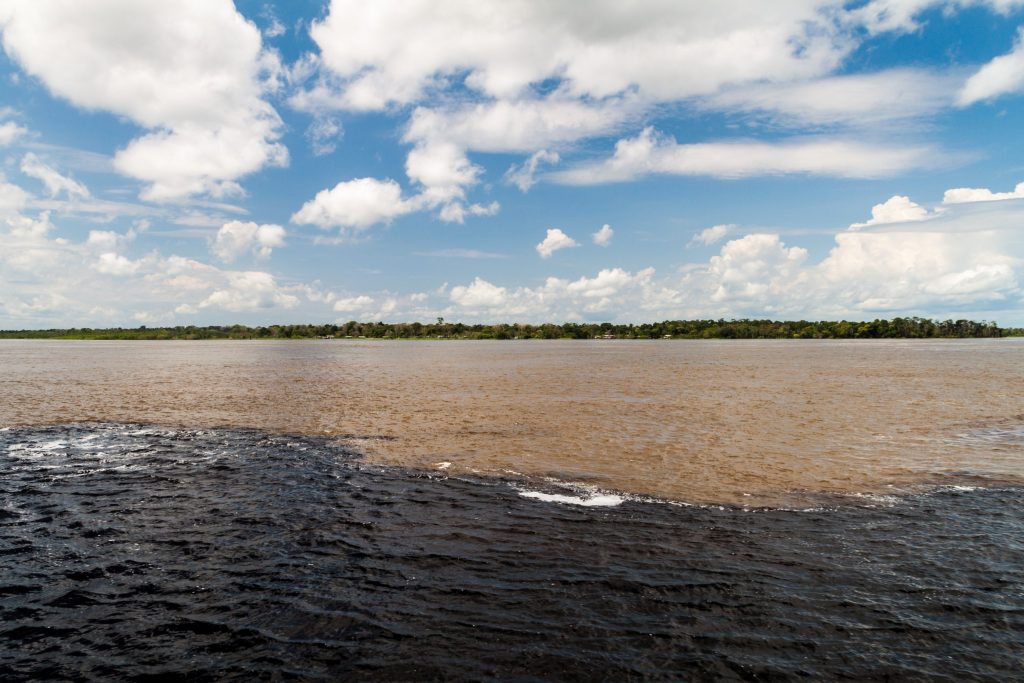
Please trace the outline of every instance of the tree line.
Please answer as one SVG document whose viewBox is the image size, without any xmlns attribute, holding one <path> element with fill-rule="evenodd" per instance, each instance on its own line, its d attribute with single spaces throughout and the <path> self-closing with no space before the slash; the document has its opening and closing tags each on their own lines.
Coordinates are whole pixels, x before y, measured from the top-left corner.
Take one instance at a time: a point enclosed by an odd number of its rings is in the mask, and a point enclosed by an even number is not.
<svg viewBox="0 0 1024 683">
<path fill-rule="evenodd" d="M 343 324 L 292 324 L 248 327 L 243 325 L 116 328 L 84 328 L 0 331 L 0 338 L 37 339 L 160 340 L 243 339 L 326 339 L 349 338 L 388 339 L 763 339 L 867 339 L 894 338 L 983 338 L 1013 336 L 1024 336 L 1024 328 L 1001 328 L 995 322 L 963 320 L 934 320 L 916 317 L 904 318 L 898 317 L 890 320 L 856 321 L 782 321 L 747 319 L 719 320 L 679 320 L 637 324 L 590 323 L 534 324 L 478 324 L 450 323 L 439 317 L 436 323 L 397 323 L 349 321 Z"/>
</svg>

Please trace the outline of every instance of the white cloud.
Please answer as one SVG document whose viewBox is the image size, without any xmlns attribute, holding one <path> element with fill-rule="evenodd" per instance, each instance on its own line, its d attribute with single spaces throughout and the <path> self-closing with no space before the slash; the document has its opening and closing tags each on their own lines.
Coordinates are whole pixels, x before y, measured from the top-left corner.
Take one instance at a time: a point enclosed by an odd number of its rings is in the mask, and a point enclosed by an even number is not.
<svg viewBox="0 0 1024 683">
<path fill-rule="evenodd" d="M 1011 52 L 996 58 L 986 64 L 970 77 L 958 95 L 959 104 L 966 106 L 979 101 L 988 100 L 1006 94 L 1024 90 L 1024 29 L 1020 29 L 1017 39 Z"/>
<path fill-rule="evenodd" d="M 475 203 L 467 206 L 459 203 L 451 203 L 444 205 L 438 215 L 440 219 L 448 222 L 463 223 L 467 215 L 472 216 L 489 216 L 496 215 L 500 209 L 500 205 L 497 201 L 493 201 L 486 205 Z"/>
<path fill-rule="evenodd" d="M 214 254 L 224 262 L 230 263 L 245 253 L 250 252 L 259 258 L 267 258 L 271 255 L 273 248 L 285 246 L 284 240 L 286 233 L 282 226 L 271 224 L 259 225 L 254 222 L 243 222 L 235 220 L 224 224 L 218 231 L 211 247 Z"/>
<path fill-rule="evenodd" d="M 529 2 L 484 6 L 471 2 L 376 2 L 369 5 L 351 0 L 334 0 L 325 19 L 312 25 L 311 34 L 319 46 L 324 64 L 333 76 L 337 105 L 356 110 L 382 109 L 390 105 L 414 103 L 431 90 L 457 81 L 490 98 L 513 99 L 548 78 L 563 78 L 565 90 L 575 96 L 600 98 L 634 89 L 650 100 L 665 101 L 713 91 L 725 83 L 801 77 L 828 71 L 850 48 L 848 41 L 837 35 L 834 23 L 818 2 L 810 0 L 762 5 L 755 12 L 738 0 L 717 3 L 645 1 L 625 7 L 614 3 L 576 4 Z"/>
<path fill-rule="evenodd" d="M 340 182 L 332 189 L 319 191 L 313 199 L 306 202 L 291 218 L 292 223 L 314 225 L 323 229 L 338 228 L 342 230 L 362 231 L 377 223 L 389 223 L 395 218 L 415 211 L 419 208 L 418 201 L 403 199 L 401 187 L 395 181 L 388 179 L 360 178 L 350 181 Z"/>
<path fill-rule="evenodd" d="M 131 321 L 172 320 L 175 314 L 194 314 L 202 308 L 217 316 L 216 310 L 263 311 L 266 307 L 291 308 L 298 300 L 269 273 L 228 271 L 181 256 L 164 256 L 155 250 L 135 259 L 126 251 L 144 225 L 121 233 L 111 230 L 91 230 L 82 242 L 57 235 L 61 230 L 50 221 L 50 214 L 44 211 L 34 218 L 12 210 L 0 215 L 0 318 L 9 327 L 95 326 L 122 325 Z"/>
<path fill-rule="evenodd" d="M 115 252 L 121 247 L 136 237 L 134 232 L 130 231 L 126 234 L 122 234 L 109 230 L 90 230 L 85 245 L 89 248 L 101 253 L 106 252 Z"/>
<path fill-rule="evenodd" d="M 428 205 L 447 204 L 465 197 L 464 187 L 475 185 L 483 169 L 469 162 L 463 150 L 453 144 L 441 142 L 418 145 L 411 150 L 406 161 L 406 172 L 410 180 L 423 186 L 423 200 Z"/>
<path fill-rule="evenodd" d="M 603 1 L 582 6 L 526 0 L 485 7 L 468 0 L 385 0 L 368 4 L 350 0 L 333 0 L 325 17 L 311 25 L 310 33 L 320 50 L 288 71 L 288 81 L 298 86 L 288 103 L 321 118 L 332 110 L 410 112 L 402 140 L 411 145 L 405 169 L 418 199 L 415 211 L 435 210 L 441 220 L 462 221 L 471 189 L 482 181 L 483 169 L 470 158 L 472 152 L 521 153 L 528 156 L 505 173 L 505 179 L 525 192 L 540 179 L 581 185 L 632 179 L 650 173 L 735 177 L 795 173 L 861 178 L 891 174 L 920 166 L 937 155 L 927 146 L 861 138 L 862 129 L 893 132 L 895 123 L 924 118 L 951 104 L 963 75 L 910 68 L 894 69 L 874 74 L 834 75 L 870 32 L 915 30 L 917 17 L 934 2 L 922 0 L 879 0 L 854 8 L 839 0 L 790 0 L 751 7 L 741 0 L 719 2 L 642 0 L 625 6 Z M 842 134 L 769 143 L 743 139 L 681 144 L 648 131 L 620 141 L 614 158 L 542 176 L 541 166 L 562 161 L 584 139 L 623 134 L 667 104 L 686 110 L 759 113 L 784 126 L 836 126 Z M 1000 12 L 1007 4 L 996 0 L 984 4 Z M 962 0 L 948 11 L 972 2 Z"/>
<path fill-rule="evenodd" d="M 644 0 L 627 8 L 609 1 L 586 5 L 519 1 L 486 7 L 464 0 L 359 3 L 354 0 L 332 0 L 327 16 L 310 27 L 321 54 L 304 64 L 295 78 L 308 78 L 318 69 L 314 84 L 290 97 L 291 106 L 320 114 L 333 109 L 402 111 L 394 105 L 415 105 L 402 140 L 413 145 L 406 167 L 410 180 L 423 188 L 419 210 L 438 209 L 442 220 L 457 220 L 468 190 L 479 182 L 483 170 L 469 160 L 468 151 L 530 154 L 524 162 L 509 169 L 505 179 L 525 192 L 536 182 L 540 165 L 556 163 L 579 140 L 619 133 L 663 102 L 693 104 L 698 97 L 708 107 L 772 111 L 781 117 L 849 124 L 926 115 L 950 102 L 950 77 L 917 70 L 900 70 L 872 76 L 829 77 L 861 40 L 861 25 L 891 16 L 891 7 L 849 12 L 839 1 L 796 0 L 759 6 L 754 12 L 741 0 L 718 2 Z M 825 138 L 772 145 L 746 141 L 660 148 L 649 169 L 624 169 L 621 164 L 581 166 L 552 176 L 564 182 L 587 183 L 630 178 L 646 172 L 686 173 L 729 177 L 778 173 L 819 173 L 847 177 L 871 177 L 914 166 L 926 150 Z M 909 22 L 923 7 L 899 9 Z"/>
<path fill-rule="evenodd" d="M 450 294 L 450 299 L 459 306 L 471 309 L 495 309 L 505 304 L 507 297 L 507 290 L 503 287 L 498 287 L 478 277 L 470 285 L 452 287 Z"/>
<path fill-rule="evenodd" d="M 227 272 L 228 287 L 215 291 L 199 304 L 199 308 L 216 308 L 234 312 L 250 311 L 273 308 L 294 308 L 299 302 L 297 297 L 282 292 L 271 274 L 257 271 L 248 272 Z"/>
<path fill-rule="evenodd" d="M 903 315 L 988 318 L 1011 324 L 1024 319 L 1024 238 L 1018 227 L 1024 218 L 1024 203 L 1006 202 L 951 207 L 927 221 L 880 224 L 857 231 L 840 231 L 830 252 L 815 263 L 805 247 L 785 243 L 778 233 L 750 233 L 727 242 L 708 261 L 684 264 L 676 271 L 657 278 L 652 268 L 632 273 L 619 268 L 606 269 L 593 276 L 570 281 L 551 277 L 538 287 L 499 286 L 479 278 L 469 285 L 452 288 L 452 307 L 441 312 L 447 317 L 485 321 L 506 320 L 536 321 L 584 319 L 632 322 L 651 319 L 758 317 L 781 319 L 865 319 Z"/>
<path fill-rule="evenodd" d="M 469 285 L 452 287 L 450 298 L 455 307 L 445 311 L 445 315 L 490 320 L 506 319 L 523 320 L 565 320 L 578 319 L 577 311 L 609 317 L 618 316 L 620 307 L 627 307 L 638 301 L 658 297 L 652 281 L 655 272 L 652 267 L 633 273 L 618 268 L 602 269 L 594 278 L 584 276 L 572 281 L 553 277 L 547 278 L 542 286 L 509 288 L 497 286 L 478 277 Z"/>
<path fill-rule="evenodd" d="M 84 185 L 68 177 L 62 175 L 56 170 L 42 161 L 32 152 L 25 154 L 21 162 L 20 169 L 24 174 L 37 179 L 43 183 L 49 195 L 53 198 L 64 192 L 69 199 L 81 198 L 86 199 L 90 197 L 90 192 Z"/>
<path fill-rule="evenodd" d="M 4 50 L 28 73 L 40 79 L 53 94 L 83 108 L 108 111 L 126 117 L 153 132 L 135 140 L 117 154 L 114 163 L 120 172 L 150 183 L 141 196 L 158 202 L 206 192 L 218 196 L 238 192 L 237 179 L 266 166 L 287 164 L 287 150 L 278 142 L 282 123 L 273 108 L 262 99 L 265 72 L 276 67 L 271 54 L 263 52 L 259 30 L 239 14 L 229 0 L 184 0 L 172 4 L 150 0 L 102 0 L 86 3 L 64 0 L 42 3 L 24 0 L 8 3 L 0 12 Z"/>
<path fill-rule="evenodd" d="M 1013 191 L 1007 192 L 994 192 L 986 188 L 955 188 L 947 190 L 944 194 L 943 204 L 953 204 L 996 201 L 1024 198 L 1024 182 L 1017 184 Z"/>
<path fill-rule="evenodd" d="M 317 116 L 307 129 L 306 136 L 310 142 L 315 156 L 321 156 L 333 153 L 344 134 L 344 130 L 341 124 L 336 118 L 329 116 Z"/>
<path fill-rule="evenodd" d="M 735 230 L 737 226 L 730 224 L 720 224 L 705 229 L 700 232 L 695 234 L 688 244 L 688 246 L 696 244 L 701 244 L 709 246 L 722 240 L 730 231 Z"/>
<path fill-rule="evenodd" d="M 372 307 L 375 302 L 373 298 L 365 295 L 338 299 L 334 302 L 333 310 L 337 312 L 359 312 L 364 311 Z"/>
<path fill-rule="evenodd" d="M 30 195 L 21 188 L 15 185 L 4 182 L 0 178 L 0 219 L 15 214 L 25 206 L 29 199 Z"/>
<path fill-rule="evenodd" d="M 751 234 L 725 243 L 718 255 L 711 257 L 706 271 L 709 281 L 715 284 L 709 298 L 711 302 L 729 302 L 733 305 L 741 305 L 750 301 L 762 302 L 779 295 L 792 283 L 799 268 L 808 256 L 807 250 L 799 247 L 786 248 L 777 234 Z"/>
<path fill-rule="evenodd" d="M 560 160 L 558 153 L 545 150 L 540 150 L 532 155 L 520 165 L 512 165 L 505 174 L 505 180 L 519 188 L 524 194 L 537 182 L 535 177 L 538 167 L 542 164 L 557 164 Z"/>
<path fill-rule="evenodd" d="M 617 97 L 596 102 L 573 100 L 557 93 L 544 98 L 533 97 L 512 101 L 498 100 L 451 107 L 417 107 L 410 118 L 404 138 L 408 142 L 440 141 L 479 151 L 490 152 L 528 152 L 558 146 L 597 135 L 613 132 L 640 110 L 635 97 Z"/>
<path fill-rule="evenodd" d="M 100 273 L 118 276 L 122 276 L 135 274 L 140 269 L 140 263 L 131 261 L 122 255 L 112 252 L 108 252 L 100 255 L 94 267 Z"/>
<path fill-rule="evenodd" d="M 408 176 L 420 186 L 420 193 L 409 197 L 403 197 L 402 188 L 392 179 L 363 178 L 339 182 L 333 189 L 320 191 L 312 200 L 306 202 L 290 219 L 296 224 L 312 224 L 325 229 L 338 228 L 342 230 L 362 231 L 376 224 L 388 224 L 397 217 L 427 209 L 440 207 L 437 217 L 446 222 L 463 223 L 467 216 L 488 216 L 497 214 L 501 206 L 496 200 L 486 204 L 464 204 L 465 187 L 475 184 L 481 169 L 470 163 L 458 148 L 447 144 L 415 147 L 409 154 L 406 165 Z"/>
<path fill-rule="evenodd" d="M 403 295 L 388 292 L 335 294 L 321 291 L 318 285 L 282 285 L 272 273 L 223 270 L 192 259 L 150 252 L 140 257 L 130 255 L 131 233 L 94 229 L 84 241 L 64 239 L 45 213 L 32 218 L 15 213 L 0 219 L 0 316 L 9 327 L 30 323 L 39 326 L 119 324 L 133 320 L 173 320 L 175 316 L 212 316 L 211 322 L 222 320 L 224 311 L 271 318 L 291 309 L 304 318 L 331 310 L 360 319 L 431 320 L 438 316 L 467 321 L 619 320 L 633 322 L 656 319 L 708 317 L 840 318 L 855 319 L 900 315 L 989 318 L 1012 324 L 1024 319 L 1024 237 L 1019 228 L 1024 217 L 1024 202 L 997 201 L 953 205 L 926 221 L 890 222 L 837 233 L 831 252 L 815 261 L 804 247 L 771 233 L 746 234 L 728 241 L 707 261 L 684 264 L 659 276 L 650 268 L 633 271 L 612 267 L 574 280 L 551 277 L 529 286 L 494 283 L 482 278 L 431 293 Z"/>
<path fill-rule="evenodd" d="M 560 228 L 551 228 L 547 230 L 545 239 L 536 245 L 536 250 L 541 257 L 545 259 L 550 258 L 555 251 L 566 248 L 579 246 L 577 242 L 567 235 Z"/>
<path fill-rule="evenodd" d="M 11 121 L 0 123 L 0 147 L 7 146 L 27 134 L 28 130 Z"/>
<path fill-rule="evenodd" d="M 171 131 L 159 131 L 134 140 L 115 156 L 115 167 L 125 174 L 152 183 L 139 195 L 142 199 L 155 202 L 168 201 L 198 194 L 207 194 L 216 198 L 237 197 L 245 193 L 235 179 L 269 165 L 284 166 L 288 160 L 287 150 L 279 144 L 269 144 L 266 138 L 276 136 L 271 131 L 278 123 L 264 119 L 251 121 L 247 126 L 210 128 L 182 125 Z"/>
<path fill-rule="evenodd" d="M 912 201 L 906 196 L 895 195 L 883 203 L 877 204 L 872 207 L 870 219 L 863 223 L 854 223 L 850 225 L 850 229 L 858 229 L 869 226 L 884 224 L 919 221 L 932 217 L 937 214 L 931 213 L 923 207 Z"/>
<path fill-rule="evenodd" d="M 422 303 L 429 297 L 424 293 L 416 293 L 400 296 L 384 291 L 371 296 L 366 294 L 337 298 L 334 303 L 333 310 L 344 315 L 337 321 L 341 323 L 350 319 L 387 321 L 404 321 L 436 318 L 434 310 L 424 310 Z"/>
<path fill-rule="evenodd" d="M 1022 5 L 1021 0 L 871 0 L 865 4 L 847 11 L 842 19 L 849 25 L 862 27 L 871 34 L 887 32 L 912 32 L 921 28 L 918 18 L 921 13 L 928 8 L 941 5 L 947 13 L 963 8 L 975 6 L 983 6 L 999 14 L 1005 14 Z"/>
<path fill-rule="evenodd" d="M 859 127 L 890 126 L 899 121 L 915 119 L 932 114 L 952 104 L 963 79 L 959 73 L 943 73 L 916 69 L 900 68 L 875 73 L 834 76 L 799 81 L 747 84 L 721 91 L 701 100 L 702 106 L 712 109 L 726 111 L 762 112 L 774 123 L 799 127 L 805 126 L 838 125 Z"/>
<path fill-rule="evenodd" d="M 592 234 L 593 243 L 599 246 L 606 247 L 610 245 L 614 232 L 610 225 L 604 224 L 599 231 Z"/>
<path fill-rule="evenodd" d="M 683 144 L 648 127 L 637 137 L 618 140 L 613 157 L 601 161 L 581 164 L 571 169 L 550 174 L 549 178 L 557 182 L 574 185 L 587 185 L 628 181 L 654 174 L 664 174 L 737 178 L 759 175 L 808 174 L 855 178 L 868 178 L 889 175 L 919 166 L 935 154 L 926 148 L 865 143 L 849 139 L 821 137 L 797 139 L 774 143 L 747 141 Z"/>
</svg>

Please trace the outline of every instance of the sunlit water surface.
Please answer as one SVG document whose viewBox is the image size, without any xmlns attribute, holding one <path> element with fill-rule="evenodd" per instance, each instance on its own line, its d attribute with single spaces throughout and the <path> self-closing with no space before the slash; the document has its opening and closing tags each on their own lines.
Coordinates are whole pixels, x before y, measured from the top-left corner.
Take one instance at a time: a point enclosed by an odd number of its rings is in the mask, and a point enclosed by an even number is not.
<svg viewBox="0 0 1024 683">
<path fill-rule="evenodd" d="M 682 501 L 766 505 L 798 504 L 804 492 L 875 492 L 927 483 L 1024 480 L 1024 340 L 852 341 L 359 342 L 346 340 L 296 342 L 0 342 L 0 426 L 115 421 L 189 427 L 234 426 L 341 438 L 374 462 L 460 473 L 502 474 L 511 471 Z"/>
</svg>

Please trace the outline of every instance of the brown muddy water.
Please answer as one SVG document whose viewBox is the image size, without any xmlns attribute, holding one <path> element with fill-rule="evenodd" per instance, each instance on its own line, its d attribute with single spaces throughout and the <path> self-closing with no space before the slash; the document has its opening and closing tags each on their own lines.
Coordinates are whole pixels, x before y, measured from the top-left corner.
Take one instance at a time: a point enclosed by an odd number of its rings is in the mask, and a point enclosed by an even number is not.
<svg viewBox="0 0 1024 683">
<path fill-rule="evenodd" d="M 800 498 L 820 493 L 879 493 L 928 483 L 1024 482 L 1024 340 L 851 341 L 604 341 L 440 342 L 282 341 L 134 342 L 0 341 L 0 426 L 103 422 L 141 423 L 192 428 L 226 426 L 338 438 L 376 463 L 467 474 L 540 477 L 686 502 L 756 505 L 800 504 Z"/>
</svg>

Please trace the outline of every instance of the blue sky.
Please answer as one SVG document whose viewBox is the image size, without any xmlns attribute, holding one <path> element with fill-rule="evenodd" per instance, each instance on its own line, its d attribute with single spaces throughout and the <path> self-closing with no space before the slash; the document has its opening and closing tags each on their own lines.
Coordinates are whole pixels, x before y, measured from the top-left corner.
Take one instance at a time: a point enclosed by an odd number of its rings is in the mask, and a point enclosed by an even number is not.
<svg viewBox="0 0 1024 683">
<path fill-rule="evenodd" d="M 98 0 L 94 2 L 13 0 L 0 10 L 0 328 L 450 319 L 477 322 L 639 321 L 703 317 L 866 319 L 904 315 L 985 319 L 1024 325 L 1024 0 L 838 2 L 793 0 L 753 6 L 746 2 L 270 2 Z"/>
</svg>

